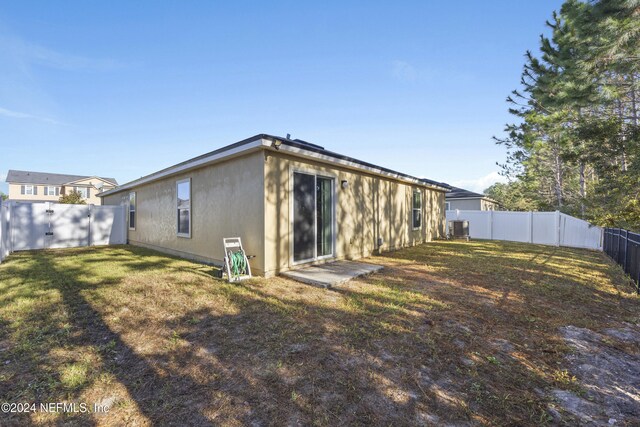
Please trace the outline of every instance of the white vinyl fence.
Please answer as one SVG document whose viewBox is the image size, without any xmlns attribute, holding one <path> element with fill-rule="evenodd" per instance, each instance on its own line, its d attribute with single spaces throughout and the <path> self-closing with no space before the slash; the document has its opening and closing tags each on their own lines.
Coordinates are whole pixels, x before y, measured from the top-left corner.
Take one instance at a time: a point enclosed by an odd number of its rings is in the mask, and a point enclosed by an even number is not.
<svg viewBox="0 0 640 427">
<path fill-rule="evenodd" d="M 558 212 L 520 212 L 498 211 L 456 210 L 446 211 L 447 227 L 450 220 L 469 220 L 469 233 L 471 238 L 479 239 L 502 240 L 561 246 L 602 250 L 602 243 L 603 229 L 583 220 Z"/>
<path fill-rule="evenodd" d="M 9 206 L 0 199 L 0 263 L 10 252 L 10 235 L 9 210 Z"/>
<path fill-rule="evenodd" d="M 0 204 L 0 262 L 11 252 L 23 250 L 41 249 L 120 244 L 127 243 L 126 227 L 125 206 L 72 205 L 47 202 L 37 203 L 17 202 L 13 201 Z"/>
</svg>

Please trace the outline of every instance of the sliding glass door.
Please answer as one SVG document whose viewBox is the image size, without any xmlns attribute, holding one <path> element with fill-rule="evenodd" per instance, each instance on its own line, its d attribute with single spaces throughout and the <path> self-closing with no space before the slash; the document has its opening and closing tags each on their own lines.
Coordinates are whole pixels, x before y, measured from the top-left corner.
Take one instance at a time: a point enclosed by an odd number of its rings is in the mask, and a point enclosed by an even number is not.
<svg viewBox="0 0 640 427">
<path fill-rule="evenodd" d="M 322 177 L 316 177 L 316 256 L 320 257 L 333 255 L 333 179 Z"/>
<path fill-rule="evenodd" d="M 293 258 L 294 262 L 307 261 L 334 255 L 334 179 L 306 173 L 294 172 L 293 177 Z"/>
<path fill-rule="evenodd" d="M 294 173 L 293 194 L 294 211 L 293 220 L 294 254 L 294 261 L 306 260 L 314 258 L 315 236 L 315 176 L 301 173 Z"/>
</svg>

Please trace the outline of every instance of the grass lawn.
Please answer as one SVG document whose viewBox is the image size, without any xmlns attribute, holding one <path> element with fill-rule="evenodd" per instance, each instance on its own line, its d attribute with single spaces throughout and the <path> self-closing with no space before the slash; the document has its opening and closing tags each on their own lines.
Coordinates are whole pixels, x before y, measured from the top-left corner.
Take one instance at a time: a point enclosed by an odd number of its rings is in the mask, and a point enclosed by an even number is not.
<svg viewBox="0 0 640 427">
<path fill-rule="evenodd" d="M 583 394 L 582 386 L 569 370 L 566 356 L 571 353 L 558 328 L 569 325 L 597 331 L 640 323 L 640 301 L 620 269 L 598 252 L 502 242 L 436 242 L 368 259 L 386 267 L 382 272 L 351 282 L 337 290 L 323 290 L 281 278 L 257 279 L 233 285 L 214 278 L 212 268 L 144 249 L 126 246 L 15 253 L 0 265 L 0 395 L 5 402 L 97 402 L 110 408 L 107 414 L 42 412 L 0 415 L 0 424 L 139 425 L 299 425 L 394 425 L 447 423 L 478 425 L 537 425 L 554 422 L 547 408 L 554 405 L 548 391 L 556 388 Z"/>
</svg>

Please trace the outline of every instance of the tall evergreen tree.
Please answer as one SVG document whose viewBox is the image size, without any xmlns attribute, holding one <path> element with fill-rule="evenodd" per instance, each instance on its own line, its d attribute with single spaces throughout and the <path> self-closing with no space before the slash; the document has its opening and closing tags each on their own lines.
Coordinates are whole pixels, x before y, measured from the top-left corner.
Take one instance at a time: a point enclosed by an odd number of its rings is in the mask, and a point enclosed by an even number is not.
<svg viewBox="0 0 640 427">
<path fill-rule="evenodd" d="M 514 194 L 520 194 L 528 206 L 534 205 L 539 209 L 559 209 L 604 224 L 640 228 L 640 209 L 637 202 L 640 189 L 640 132 L 639 128 L 640 74 L 640 0 L 603 0 L 592 2 L 567 0 L 547 24 L 551 31 L 550 37 L 541 36 L 538 57 L 527 51 L 520 90 L 514 91 L 508 99 L 511 113 L 518 119 L 518 123 L 507 125 L 505 138 L 496 139 L 497 143 L 504 145 L 508 153 L 502 172 L 512 180 L 493 197 L 511 199 Z"/>
</svg>

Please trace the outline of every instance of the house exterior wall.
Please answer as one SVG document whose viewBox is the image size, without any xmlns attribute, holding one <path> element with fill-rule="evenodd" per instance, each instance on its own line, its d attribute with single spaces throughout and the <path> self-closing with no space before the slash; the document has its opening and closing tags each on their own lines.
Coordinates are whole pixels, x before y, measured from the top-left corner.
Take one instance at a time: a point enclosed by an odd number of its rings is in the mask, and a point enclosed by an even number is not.
<svg viewBox="0 0 640 427">
<path fill-rule="evenodd" d="M 499 205 L 496 203 L 489 200 L 483 199 L 482 198 L 481 210 L 499 210 Z"/>
<path fill-rule="evenodd" d="M 244 156 L 182 173 L 104 197 L 104 204 L 128 204 L 130 191 L 136 193 L 136 220 L 135 229 L 128 229 L 129 244 L 147 247 L 194 260 L 222 264 L 224 256 L 222 242 L 223 237 L 241 237 L 246 253 L 258 256 L 250 261 L 253 274 L 264 275 L 264 154 L 259 151 Z M 176 181 L 191 178 L 191 238 L 177 236 Z"/>
<path fill-rule="evenodd" d="M 253 274 L 270 276 L 296 267 L 292 261 L 292 201 L 290 197 L 292 170 L 308 172 L 335 178 L 335 219 L 336 239 L 333 259 L 355 259 L 372 254 L 414 245 L 445 236 L 444 192 L 341 167 L 333 164 L 304 159 L 273 150 L 261 150 L 246 155 L 164 178 L 104 197 L 103 204 L 128 204 L 130 192 L 136 192 L 136 229 L 128 229 L 129 244 L 147 247 L 194 260 L 221 264 L 223 258 L 222 241 L 224 237 L 241 236 L 246 252 L 257 257 L 250 261 Z M 177 237 L 176 181 L 191 178 L 191 238 Z M 412 226 L 412 197 L 414 188 L 422 192 L 422 226 L 415 231 Z M 340 186 L 343 179 L 349 183 L 347 189 Z M 383 238 L 383 244 L 378 248 L 378 238 Z"/>
<path fill-rule="evenodd" d="M 272 275 L 295 267 L 292 261 L 292 221 L 291 178 L 293 169 L 335 178 L 335 224 L 336 230 L 335 259 L 356 259 L 378 251 L 382 252 L 425 242 L 445 235 L 444 192 L 429 189 L 423 186 L 406 184 L 399 181 L 338 167 L 334 165 L 307 160 L 274 151 L 267 151 L 265 155 L 264 181 L 265 185 L 265 275 Z M 412 230 L 412 192 L 415 187 L 423 192 L 423 223 L 420 229 Z M 383 239 L 383 245 L 378 248 L 377 243 L 379 237 Z M 346 189 L 341 186 L 343 179 L 349 183 Z"/>
<path fill-rule="evenodd" d="M 105 181 L 94 177 L 95 178 L 89 178 L 84 180 L 80 180 L 69 184 L 63 187 L 66 194 L 74 190 L 74 187 L 83 187 L 89 189 L 89 197 L 84 199 L 87 204 L 91 204 L 100 205 L 102 202 L 101 198 L 97 196 L 98 193 L 113 188 L 113 186 Z M 94 186 L 99 184 L 100 183 L 104 186 L 100 191 Z"/>
<path fill-rule="evenodd" d="M 9 200 L 14 200 L 19 201 L 23 200 L 28 201 L 50 201 L 54 202 L 58 200 L 60 196 L 48 196 L 44 195 L 45 186 L 41 185 L 31 184 L 23 184 L 26 185 L 32 185 L 37 188 L 37 194 L 33 195 L 21 194 L 21 184 L 13 183 L 9 183 L 9 188 L 8 195 Z"/>
<path fill-rule="evenodd" d="M 464 210 L 498 210 L 499 206 L 498 204 L 489 200 L 478 198 L 472 199 L 448 199 L 445 201 L 449 203 L 449 210 L 457 210 L 455 209 Z"/>
<path fill-rule="evenodd" d="M 464 210 L 481 210 L 482 206 L 481 199 L 467 199 L 461 200 L 451 199 L 445 201 L 449 203 L 449 210 L 457 210 L 455 209 Z"/>
<path fill-rule="evenodd" d="M 62 194 L 72 191 L 74 186 L 81 187 L 89 188 L 89 197 L 84 200 L 88 204 L 100 205 L 102 202 L 101 198 L 96 196 L 100 191 L 94 186 L 100 182 L 104 183 L 104 191 L 113 187 L 113 185 L 97 178 L 92 178 L 84 180 L 78 181 L 70 185 L 31 184 L 9 183 L 9 199 L 19 201 L 42 201 L 57 202 Z M 21 194 L 21 189 L 22 185 L 32 185 L 36 191 L 37 194 L 30 195 L 26 194 Z M 59 195 L 46 195 L 45 190 L 47 186 L 59 187 L 60 191 Z"/>
</svg>

